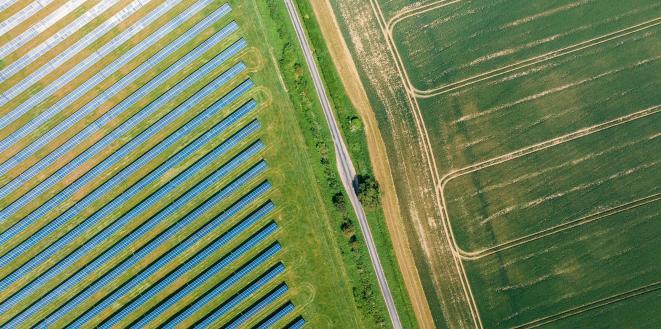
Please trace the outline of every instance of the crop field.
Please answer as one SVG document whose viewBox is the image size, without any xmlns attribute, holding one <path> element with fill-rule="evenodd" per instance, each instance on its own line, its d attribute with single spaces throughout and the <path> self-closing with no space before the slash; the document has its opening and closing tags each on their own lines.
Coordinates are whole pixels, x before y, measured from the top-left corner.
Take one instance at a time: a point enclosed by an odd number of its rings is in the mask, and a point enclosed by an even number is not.
<svg viewBox="0 0 661 329">
<path fill-rule="evenodd" d="M 339 305 L 334 301 L 352 299 L 333 248 L 325 235 L 325 212 L 316 190 L 306 151 L 300 148 L 302 136 L 270 51 L 269 41 L 264 26 L 255 23 L 263 13 L 256 2 L 203 0 L 118 0 L 90 1 L 74 0 L 2 1 L 0 10 L 0 327 L 216 327 L 291 328 L 325 325 L 334 317 L 339 325 L 350 327 L 355 318 L 336 316 L 353 312 L 351 302 Z M 311 260 L 305 248 L 315 252 Z"/>
<path fill-rule="evenodd" d="M 451 283 L 464 289 L 464 308 L 471 311 L 471 327 L 534 327 L 546 325 L 557 327 L 659 327 L 661 319 L 650 304 L 661 288 L 660 240 L 661 146 L 661 3 L 647 0 L 622 1 L 596 0 L 521 1 L 517 0 L 484 1 L 454 0 L 415 2 L 378 0 L 371 2 L 385 46 L 392 56 L 393 64 L 358 58 L 376 95 L 385 104 L 394 102 L 370 77 L 369 69 L 394 70 L 400 75 L 401 88 L 405 90 L 423 149 L 429 154 L 429 167 L 437 193 L 440 233 L 431 225 L 413 232 L 422 237 L 434 230 L 438 244 L 448 244 L 462 282 Z M 435 291 L 426 289 L 435 320 L 450 327 L 461 327 L 464 321 L 453 321 L 431 295 L 454 305 L 457 299 L 442 292 L 442 282 Z M 423 244 L 419 257 L 427 259 L 427 266 L 449 266 L 435 261 Z M 356 43 L 356 53 L 363 51 L 365 44 Z M 634 320 L 638 316 L 646 317 L 644 322 Z"/>
</svg>

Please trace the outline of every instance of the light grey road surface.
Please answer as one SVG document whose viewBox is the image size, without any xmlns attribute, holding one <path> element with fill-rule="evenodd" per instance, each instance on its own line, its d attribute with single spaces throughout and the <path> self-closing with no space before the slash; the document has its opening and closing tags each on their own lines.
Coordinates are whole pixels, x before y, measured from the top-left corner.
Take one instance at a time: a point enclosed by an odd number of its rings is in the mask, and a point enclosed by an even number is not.
<svg viewBox="0 0 661 329">
<path fill-rule="evenodd" d="M 386 305 L 392 324 L 395 329 L 401 329 L 402 326 L 376 249 L 364 210 L 355 192 L 354 185 L 356 175 L 355 170 L 340 132 L 316 63 L 302 25 L 300 17 L 292 0 L 284 0 L 297 35 L 300 44 L 303 51 L 308 68 L 313 79 L 315 89 L 322 106 L 325 117 L 330 129 L 334 145 L 338 168 L 342 182 L 354 209 L 369 252 L 370 259 L 377 276 L 380 290 L 384 298 Z"/>
</svg>

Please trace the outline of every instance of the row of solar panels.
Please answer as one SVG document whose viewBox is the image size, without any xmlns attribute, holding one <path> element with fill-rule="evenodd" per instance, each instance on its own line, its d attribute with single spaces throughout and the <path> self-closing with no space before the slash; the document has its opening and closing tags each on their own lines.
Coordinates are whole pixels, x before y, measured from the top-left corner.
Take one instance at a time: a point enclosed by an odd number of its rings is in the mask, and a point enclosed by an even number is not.
<svg viewBox="0 0 661 329">
<path fill-rule="evenodd" d="M 37 36 L 71 13 L 82 4 L 86 1 L 84 0 L 70 0 L 49 14 L 40 21 L 33 24 L 22 33 L 4 45 L 0 49 L 0 57 L 5 57 Z"/>
<path fill-rule="evenodd" d="M 108 77 L 114 74 L 145 50 L 152 46 L 180 24 L 175 20 L 167 24 L 168 28 L 161 28 L 135 46 L 95 74 L 91 78 L 63 97 L 55 104 L 32 119 L 26 124 L 9 135 L 0 142 L 0 151 L 4 151 L 11 145 L 25 136 L 71 105 L 77 100 L 91 90 Z M 208 27 L 219 18 L 224 16 L 229 10 L 226 6 L 206 18 L 144 63 L 111 88 L 109 94 L 102 94 L 89 104 L 94 105 L 101 103 L 125 88 L 138 77 L 152 69 L 175 50 L 189 41 L 191 37 L 195 36 Z M 50 89 L 57 90 L 61 83 L 56 80 L 43 90 Z M 75 113 L 80 117 L 87 115 L 89 111 L 79 111 Z M 187 13 L 185 12 L 176 17 L 180 19 L 185 19 Z M 23 112 L 22 106 L 16 108 Z M 18 110 L 15 110 L 8 115 L 11 115 Z M 187 11 L 195 8 L 190 7 Z M 80 73 L 75 73 L 74 77 Z"/>
<path fill-rule="evenodd" d="M 171 260 L 191 252 L 200 241 L 237 215 L 246 211 L 269 190 L 270 184 L 264 181 L 163 255 L 127 279 L 123 277 L 152 254 L 160 246 L 182 236 L 184 231 L 213 210 L 216 205 L 231 202 L 234 194 L 251 187 L 267 168 L 264 161 L 252 162 L 264 147 L 262 142 L 251 137 L 260 126 L 256 120 L 235 129 L 258 104 L 250 99 L 228 114 L 228 107 L 240 101 L 253 86 L 251 80 L 245 80 L 191 118 L 190 114 L 219 89 L 226 88 L 246 67 L 241 62 L 230 67 L 174 108 L 158 118 L 161 108 L 213 72 L 246 47 L 245 41 L 240 39 L 201 66 L 43 180 L 20 194 L 33 177 L 85 142 L 88 137 L 103 130 L 106 124 L 119 117 L 167 80 L 222 42 L 239 27 L 233 22 L 207 39 L 111 109 L 0 188 L 0 198 L 12 201 L 0 211 L 0 222 L 11 224 L 0 235 L 4 248 L 0 260 L 1 267 L 11 271 L 0 280 L 0 315 L 31 301 L 3 325 L 15 327 L 41 311 L 48 315 L 37 325 L 48 326 L 57 323 L 82 304 L 94 300 L 94 306 L 77 316 L 68 326 L 77 327 L 86 323 L 133 292 L 134 296 L 103 320 L 102 327 L 109 327 L 129 317 L 144 304 L 202 264 L 204 270 L 184 286 L 132 321 L 143 325 L 157 318 L 183 298 L 214 278 L 223 277 L 222 271 L 251 252 L 278 228 L 274 222 L 270 223 L 212 265 L 203 264 L 213 258 L 214 253 L 246 233 L 273 210 L 274 204 L 267 202 L 164 276 L 142 293 L 134 295 L 155 274 L 162 274 L 172 266 Z M 229 5 L 221 6 L 92 100 L 19 150 L 12 148 L 92 89 L 209 4 L 212 0 L 199 0 L 53 105 L 46 104 L 43 111 L 26 124 L 5 137 L 0 143 L 0 149 L 15 153 L 0 165 L 3 173 L 22 169 L 20 165 L 69 128 L 80 126 L 88 115 L 161 62 L 230 11 Z M 166 1 L 88 58 L 20 104 L 0 122 L 5 126 L 45 100 L 67 83 L 116 49 L 175 5 L 179 1 Z M 185 320 L 215 298 L 239 288 L 240 281 L 265 264 L 281 247 L 276 242 L 163 323 L 170 327 Z M 225 316 L 284 271 L 284 266 L 280 262 L 202 318 L 195 326 L 204 327 Z M 73 204 L 66 202 L 84 187 L 124 161 L 146 143 L 184 120 L 183 124 Z M 287 286 L 281 282 L 278 287 L 230 320 L 225 327 L 240 326 L 286 293 Z M 15 42 L 24 44 L 55 21 L 54 17 L 63 17 L 80 3 L 70 1 L 43 19 L 41 23 L 4 46 L 2 50 L 9 54 Z M 143 174 L 145 166 L 167 152 L 172 152 L 166 160 L 90 215 L 83 212 L 103 201 L 132 176 Z M 103 160 L 53 194 L 51 188 L 101 154 L 106 154 Z M 269 327 L 294 310 L 293 304 L 287 302 L 260 321 L 259 328 Z M 82 49 L 73 45 L 72 52 L 34 76 L 42 78 Z M 46 192 L 47 200 L 24 216 L 15 216 Z M 210 187 L 216 189 L 212 195 L 180 218 L 181 210 L 207 195 Z M 177 197 L 176 192 L 205 172 L 212 172 Z M 164 185 L 158 185 L 169 172 L 189 165 Z M 60 31 L 69 36 L 82 27 L 72 22 Z M 144 245 L 140 243 L 166 223 L 172 224 Z M 129 205 L 145 190 L 152 192 L 137 204 Z M 34 83 L 29 76 L 17 87 L 27 89 Z M 121 10 L 123 20 L 139 8 Z M 152 124 L 137 133 L 135 128 L 152 119 Z M 130 209 L 118 218 L 108 220 L 128 205 Z M 287 326 L 298 327 L 305 322 L 299 317 Z M 59 283 L 44 294 L 43 288 L 54 280 Z M 81 39 L 77 44 L 97 40 L 101 35 Z M 127 142 L 107 155 L 119 139 Z M 113 291 L 98 299 L 92 298 L 105 289 Z M 54 309 L 49 309 L 49 303 L 63 301 Z M 164 207 L 159 208 L 163 200 L 175 197 Z M 84 279 L 94 283 L 80 289 Z M 157 209 L 155 214 L 142 218 L 151 209 Z M 5 100 L 15 97 L 10 88 Z M 218 167 L 219 159 L 231 158 Z M 138 133 L 127 141 L 124 136 Z M 244 170 L 237 178 L 235 170 Z M 173 144 L 181 147 L 171 151 Z M 125 252 L 137 247 L 130 255 Z"/>
</svg>

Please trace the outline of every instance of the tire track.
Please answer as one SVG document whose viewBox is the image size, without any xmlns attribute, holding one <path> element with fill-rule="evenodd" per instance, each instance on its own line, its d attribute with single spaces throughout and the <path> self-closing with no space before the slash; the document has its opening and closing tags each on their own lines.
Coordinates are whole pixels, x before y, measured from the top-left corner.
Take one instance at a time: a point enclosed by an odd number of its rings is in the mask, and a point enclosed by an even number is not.
<svg viewBox="0 0 661 329">
<path fill-rule="evenodd" d="M 578 52 L 616 40 L 661 25 L 661 16 L 657 18 L 629 27 L 597 37 L 572 45 L 558 49 L 502 67 L 483 73 L 446 85 L 432 89 L 422 90 L 415 88 L 414 90 L 416 97 L 423 98 L 429 98 L 457 90 L 488 80 L 545 62 L 557 58 Z"/>
<path fill-rule="evenodd" d="M 476 163 L 458 170 L 453 171 L 445 175 L 441 180 L 439 187 L 442 191 L 449 181 L 458 177 L 496 165 L 555 146 L 583 137 L 636 120 L 644 118 L 661 112 L 661 105 L 656 105 L 624 116 L 623 116 L 591 126 L 542 142 L 531 145 L 526 147 L 500 156 Z"/>
<path fill-rule="evenodd" d="M 422 138 L 421 142 L 424 146 L 424 151 L 423 155 L 429 167 L 429 172 L 432 177 L 433 184 L 437 187 L 439 180 L 439 171 L 437 166 L 429 136 L 424 122 L 419 104 L 415 95 L 413 86 L 403 63 L 401 56 L 387 27 L 387 23 L 378 1 L 374 0 L 369 0 L 386 41 L 386 45 L 391 53 L 395 61 L 398 72 L 403 81 L 403 84 L 408 95 L 408 101 L 413 111 L 416 127 Z M 441 221 L 446 238 L 453 255 L 453 261 L 458 272 L 465 298 L 466 298 L 473 323 L 476 328 L 483 328 L 483 324 L 479 315 L 479 311 L 469 282 L 467 274 L 460 256 L 453 247 L 456 243 L 445 209 L 441 203 L 442 197 L 442 190 L 435 189 L 436 202 L 436 206 L 441 216 Z"/>
<path fill-rule="evenodd" d="M 458 251 L 462 258 L 466 260 L 477 260 L 490 255 L 525 244 L 537 240 L 568 230 L 603 219 L 610 216 L 621 213 L 643 206 L 656 202 L 661 201 L 661 193 L 658 193 L 642 198 L 616 206 L 600 212 L 595 213 L 561 224 L 518 238 L 499 244 L 495 246 L 477 251 L 465 251 L 459 248 Z"/>
<path fill-rule="evenodd" d="M 592 302 L 581 305 L 564 311 L 550 316 L 540 318 L 519 326 L 513 328 L 534 328 L 549 324 L 560 320 L 584 313 L 588 311 L 596 309 L 623 301 L 656 291 L 661 289 L 661 280 L 653 283 L 622 293 L 608 297 Z"/>
</svg>

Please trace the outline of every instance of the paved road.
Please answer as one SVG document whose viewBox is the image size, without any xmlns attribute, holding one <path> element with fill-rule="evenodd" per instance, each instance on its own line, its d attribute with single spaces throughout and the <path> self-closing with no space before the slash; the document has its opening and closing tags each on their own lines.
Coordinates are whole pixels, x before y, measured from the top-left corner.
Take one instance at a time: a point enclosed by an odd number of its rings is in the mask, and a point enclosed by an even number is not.
<svg viewBox="0 0 661 329">
<path fill-rule="evenodd" d="M 318 96 L 331 132 L 336 154 L 338 168 L 342 182 L 358 218 L 361 230 L 366 241 L 370 258 L 378 279 L 379 287 L 384 298 L 386 305 L 392 324 L 395 329 L 401 329 L 402 326 L 376 249 L 364 210 L 356 194 L 354 187 L 355 170 L 339 129 L 317 66 L 299 16 L 297 11 L 291 0 L 284 0 L 301 46 Z"/>
</svg>

